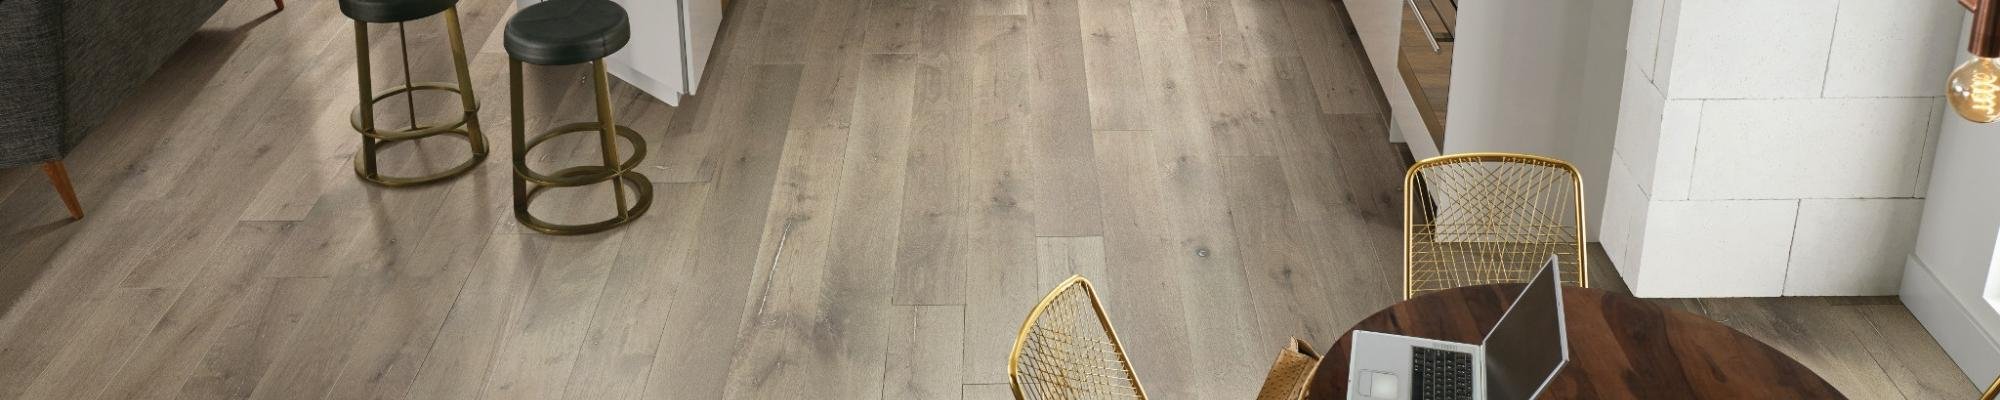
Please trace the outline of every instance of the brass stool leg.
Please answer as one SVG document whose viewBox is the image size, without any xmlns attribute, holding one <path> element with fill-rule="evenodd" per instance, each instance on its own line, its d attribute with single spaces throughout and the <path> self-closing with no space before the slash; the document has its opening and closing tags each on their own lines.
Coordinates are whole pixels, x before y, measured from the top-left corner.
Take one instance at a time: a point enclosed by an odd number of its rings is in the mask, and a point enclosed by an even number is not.
<svg viewBox="0 0 2000 400">
<path fill-rule="evenodd" d="M 376 160 L 377 146 L 375 137 L 370 134 L 376 131 L 373 109 L 373 91 L 371 77 L 371 66 L 368 35 L 368 23 L 355 20 L 355 36 L 357 65 L 360 99 L 357 111 L 360 123 L 358 129 L 364 134 L 361 152 L 364 163 L 357 165 L 362 168 L 362 178 L 371 181 L 379 179 Z"/>
<path fill-rule="evenodd" d="M 474 95 L 456 9 L 452 7 L 444 14 L 456 75 L 456 84 L 433 82 L 418 83 L 412 81 L 409 48 L 404 23 L 397 23 L 403 63 L 403 85 L 379 91 L 373 90 L 367 22 L 355 21 L 356 51 L 360 101 L 351 118 L 352 126 L 363 135 L 362 149 L 356 153 L 354 162 L 356 174 L 365 181 L 391 187 L 427 184 L 462 175 L 477 166 L 488 155 L 488 147 L 479 129 L 477 100 Z M 438 135 L 456 137 L 468 142 L 471 151 L 466 161 L 440 172 L 428 175 L 407 177 L 387 176 L 380 173 L 377 156 L 381 148 L 403 142 L 410 142 Z M 419 124 L 414 93 L 423 90 L 448 91 L 459 95 L 463 112 L 456 120 L 429 125 Z M 373 109 L 378 102 L 399 94 L 406 97 L 410 121 L 409 129 L 389 131 L 378 129 Z"/>
<path fill-rule="evenodd" d="M 594 123 L 586 122 L 563 125 L 529 138 L 525 131 L 522 61 L 510 60 L 509 71 L 512 139 L 515 143 L 512 156 L 514 166 L 513 187 L 515 216 L 523 225 L 542 233 L 563 235 L 593 233 L 613 228 L 637 219 L 649 209 L 652 201 L 652 187 L 650 181 L 635 169 L 645 156 L 645 142 L 641 136 L 627 127 L 616 125 L 609 97 L 608 75 L 601 59 L 593 62 L 598 120 Z M 616 198 L 617 216 L 597 222 L 573 225 L 552 223 L 536 217 L 529 211 L 530 203 L 548 188 L 584 186 L 606 182 L 612 183 Z M 559 136 L 585 132 L 598 132 L 603 165 L 588 165 L 566 168 L 547 174 L 536 172 L 527 165 L 527 155 L 537 146 Z M 617 141 L 621 137 L 633 144 L 632 154 L 620 163 Z M 634 197 L 629 199 L 625 191 L 629 189 Z"/>
<path fill-rule="evenodd" d="M 400 22 L 396 24 L 401 54 L 402 71 L 404 87 L 414 86 L 411 75 L 412 70 L 405 24 Z M 404 91 L 404 95 L 408 112 L 410 129 L 414 130 L 418 128 L 416 104 L 413 91 Z"/>
<path fill-rule="evenodd" d="M 455 5 L 447 10 L 445 18 L 462 105 L 464 112 L 465 124 L 471 149 L 481 160 L 488 152 L 488 147 L 485 142 L 477 114 L 479 107 L 471 80 L 468 63 L 468 57 L 463 42 L 458 12 Z"/>
<path fill-rule="evenodd" d="M 512 164 L 515 171 L 512 175 L 512 191 L 515 215 L 518 221 L 526 222 L 532 219 L 528 211 L 529 201 L 525 177 L 522 171 L 527 170 L 526 157 L 528 150 L 525 132 L 523 78 L 522 61 L 510 60 L 509 65 L 510 109 L 512 152 Z"/>
<path fill-rule="evenodd" d="M 619 168 L 616 132 L 617 128 L 609 96 L 608 74 L 603 58 L 593 62 L 596 104 L 599 122 L 600 141 L 603 161 L 605 168 L 623 173 Z M 614 184 L 613 188 L 616 200 L 617 212 L 621 218 L 629 218 L 626 196 L 621 185 Z"/>
</svg>

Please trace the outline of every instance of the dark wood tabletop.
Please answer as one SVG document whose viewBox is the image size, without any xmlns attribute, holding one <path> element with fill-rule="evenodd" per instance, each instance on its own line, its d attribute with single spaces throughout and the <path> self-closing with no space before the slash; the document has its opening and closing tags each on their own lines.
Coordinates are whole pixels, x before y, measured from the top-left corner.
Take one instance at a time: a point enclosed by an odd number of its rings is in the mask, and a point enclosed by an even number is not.
<svg viewBox="0 0 2000 400">
<path fill-rule="evenodd" d="M 1669 309 L 1643 300 L 1593 289 L 1565 287 L 1563 293 L 1572 358 L 1541 398 L 1567 399 L 1634 398 L 1687 399 L 1701 398 L 1820 399 L 1846 398 L 1822 378 L 1781 352 L 1728 327 L 1695 314 Z M 1355 329 L 1478 344 L 1522 289 L 1521 284 L 1474 286 L 1435 292 L 1393 305 L 1357 323 Z M 1345 399 L 1352 329 L 1329 348 L 1308 387 L 1308 399 Z"/>
</svg>

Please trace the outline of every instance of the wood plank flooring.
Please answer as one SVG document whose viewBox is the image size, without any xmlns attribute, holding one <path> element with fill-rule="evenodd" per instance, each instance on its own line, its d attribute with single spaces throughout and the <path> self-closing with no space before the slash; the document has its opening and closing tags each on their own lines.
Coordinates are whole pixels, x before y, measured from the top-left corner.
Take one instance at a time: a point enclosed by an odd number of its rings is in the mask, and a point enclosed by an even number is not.
<svg viewBox="0 0 2000 400">
<path fill-rule="evenodd" d="M 468 176 L 433 186 L 388 190 L 363 184 L 350 171 L 358 137 L 344 122 L 355 98 L 352 28 L 331 0 L 296 0 L 274 15 L 266 2 L 232 1 L 66 160 L 90 216 L 72 223 L 42 178 L 28 168 L 0 171 L 0 398 L 386 399 L 1007 399 L 1005 357 L 1022 317 L 1047 288 L 1073 273 L 1095 279 L 1149 389 L 1159 398 L 1245 398 L 1255 392 L 1273 352 L 1291 335 L 1328 344 L 1354 321 L 1396 300 L 1399 178 L 1407 162 L 1386 138 L 1382 104 L 1339 4 L 1314 0 L 737 0 L 700 93 L 676 108 L 614 83 L 617 116 L 645 136 L 656 195 L 650 214 L 618 231 L 556 238 L 524 230 L 511 218 L 506 57 L 499 40 L 512 0 L 460 1 L 483 129 L 494 154 Z M 1733 325 L 1793 355 L 1857 398 L 1963 398 L 1973 390 L 1898 302 L 1878 299 L 1661 300 Z M 586 68 L 529 67 L 523 87 L 530 131 L 593 117 Z M 441 22 L 431 19 L 407 24 L 417 81 L 450 80 Z M 467 151 L 447 138 L 383 151 L 383 169 L 399 174 L 446 167 Z M 597 188 L 551 192 L 534 210 L 564 222 L 609 216 L 612 194 Z M 377 83 L 400 81 L 395 26 L 375 25 L 369 31 Z M 596 160 L 594 141 L 562 138 L 529 157 L 539 168 Z M 416 117 L 429 121 L 455 112 L 454 98 L 422 96 Z M 383 126 L 407 124 L 411 117 L 400 98 L 378 106 Z"/>
</svg>

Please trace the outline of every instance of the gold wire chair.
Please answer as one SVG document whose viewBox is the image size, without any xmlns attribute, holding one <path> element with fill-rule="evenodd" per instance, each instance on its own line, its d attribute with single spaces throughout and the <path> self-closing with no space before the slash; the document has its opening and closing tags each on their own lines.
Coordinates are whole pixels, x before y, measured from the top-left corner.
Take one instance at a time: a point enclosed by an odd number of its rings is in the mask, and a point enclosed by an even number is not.
<svg viewBox="0 0 2000 400">
<path fill-rule="evenodd" d="M 1048 294 L 1031 312 L 1024 322 L 1010 355 L 1008 372 L 1012 391 L 1017 399 L 1146 399 L 1144 392 L 1089 281 L 1079 275 L 1068 278 Z"/>
<path fill-rule="evenodd" d="M 1578 171 L 1565 161 L 1539 156 L 1503 153 L 1468 153 L 1436 157 L 1417 162 L 1407 171 L 1404 192 L 1404 298 L 1461 286 L 1525 282 L 1553 254 L 1557 255 L 1561 282 L 1588 288 L 1587 258 L 1585 254 L 1582 185 Z"/>
</svg>

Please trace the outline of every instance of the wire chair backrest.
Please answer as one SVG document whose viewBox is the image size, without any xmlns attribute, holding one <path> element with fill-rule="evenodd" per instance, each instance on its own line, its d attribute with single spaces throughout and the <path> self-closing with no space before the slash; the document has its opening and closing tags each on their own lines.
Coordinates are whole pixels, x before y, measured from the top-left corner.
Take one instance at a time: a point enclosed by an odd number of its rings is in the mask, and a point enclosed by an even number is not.
<svg viewBox="0 0 2000 400">
<path fill-rule="evenodd" d="M 1582 180 L 1576 169 L 1566 162 L 1541 156 L 1501 153 L 1467 153 L 1428 158 L 1413 165 L 1406 175 L 1404 195 L 1404 295 L 1406 299 L 1423 293 L 1471 285 L 1526 282 L 1552 254 L 1557 255 L 1562 283 L 1588 287 Z"/>
<path fill-rule="evenodd" d="M 1145 399 L 1145 394 L 1090 283 L 1081 276 L 1073 276 L 1049 293 L 1031 312 L 1017 337 L 1009 362 L 1009 376 L 1012 389 L 1017 399 L 1073 400 L 1078 399 Z"/>
</svg>

